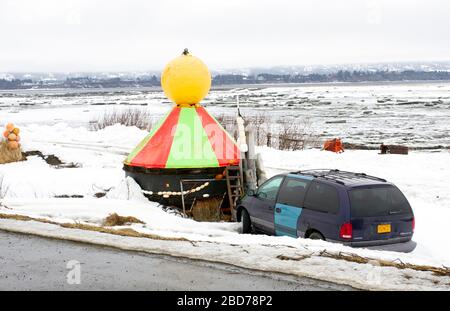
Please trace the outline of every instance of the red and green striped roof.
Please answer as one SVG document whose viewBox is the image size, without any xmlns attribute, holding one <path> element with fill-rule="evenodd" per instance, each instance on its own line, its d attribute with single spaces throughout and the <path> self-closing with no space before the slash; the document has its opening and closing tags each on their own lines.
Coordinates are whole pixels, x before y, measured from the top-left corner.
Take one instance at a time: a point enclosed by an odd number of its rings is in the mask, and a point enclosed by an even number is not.
<svg viewBox="0 0 450 311">
<path fill-rule="evenodd" d="M 231 165 L 237 165 L 239 162 L 239 151 L 235 141 L 209 113 L 202 107 L 180 107 L 176 106 L 163 118 L 159 122 L 128 156 L 124 163 L 130 166 L 135 166 L 149 168 L 194 168 L 221 167 Z"/>
</svg>

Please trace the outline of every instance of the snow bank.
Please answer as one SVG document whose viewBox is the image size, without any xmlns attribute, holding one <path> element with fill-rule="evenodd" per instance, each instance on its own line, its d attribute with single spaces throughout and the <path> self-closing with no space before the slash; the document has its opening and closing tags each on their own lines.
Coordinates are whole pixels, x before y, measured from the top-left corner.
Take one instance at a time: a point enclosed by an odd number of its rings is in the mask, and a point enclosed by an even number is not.
<svg viewBox="0 0 450 311">
<path fill-rule="evenodd" d="M 194 240 L 207 240 L 220 237 L 232 236 L 238 235 L 238 231 L 240 227 L 238 223 L 219 223 L 197 222 L 191 219 L 179 217 L 165 212 L 158 203 L 138 200 L 108 199 L 103 198 L 99 199 L 92 198 L 83 199 L 59 198 L 57 199 L 35 199 L 31 200 L 17 199 L 6 199 L 2 200 L 3 207 L 0 205 L 0 213 L 26 215 L 35 218 L 42 218 L 51 220 L 62 223 L 67 222 L 71 223 L 75 222 L 101 225 L 104 219 L 112 213 L 116 213 L 122 216 L 133 216 L 143 221 L 146 224 L 134 224 L 129 227 L 143 233 L 150 233 L 170 237 L 188 238 Z M 119 197 L 124 198 L 124 192 L 121 192 Z"/>
<path fill-rule="evenodd" d="M 21 137 L 22 135 L 23 151 L 39 150 L 46 155 L 53 154 L 66 163 L 77 163 L 79 168 L 56 169 L 37 156 L 30 156 L 26 161 L 0 166 L 0 198 L 49 198 L 57 196 L 78 196 L 91 197 L 96 193 L 116 188 L 126 176 L 122 170 L 123 161 L 130 150 L 147 135 L 147 132 L 134 127 L 127 127 L 119 124 L 94 132 L 84 127 L 71 127 L 65 123 L 59 123 L 52 126 L 32 124 L 22 127 Z M 116 190 L 115 195 L 119 195 Z"/>
<path fill-rule="evenodd" d="M 106 198 L 111 199 L 127 200 L 144 202 L 148 202 L 148 199 L 143 195 L 141 187 L 138 185 L 134 179 L 130 177 L 127 177 L 121 181 L 118 185 L 107 192 Z"/>
<path fill-rule="evenodd" d="M 36 156 L 30 156 L 27 161 L 18 162 L 0 166 L 0 198 L 49 198 L 61 196 L 76 196 L 91 197 L 98 192 L 103 192 L 117 185 L 125 176 L 124 172 L 120 169 L 105 168 L 99 167 L 65 168 L 57 169 L 50 166 L 41 158 Z"/>
<path fill-rule="evenodd" d="M 78 163 L 85 167 L 116 168 L 121 167 L 123 161 L 128 153 L 149 133 L 136 127 L 128 127 L 118 124 L 106 128 L 98 131 L 91 131 L 84 127 L 72 127 L 65 123 L 58 123 L 53 126 L 34 124 L 21 127 L 22 146 L 25 151 L 34 150 L 38 150 L 46 154 L 55 154 L 65 162 L 69 162 Z"/>
</svg>

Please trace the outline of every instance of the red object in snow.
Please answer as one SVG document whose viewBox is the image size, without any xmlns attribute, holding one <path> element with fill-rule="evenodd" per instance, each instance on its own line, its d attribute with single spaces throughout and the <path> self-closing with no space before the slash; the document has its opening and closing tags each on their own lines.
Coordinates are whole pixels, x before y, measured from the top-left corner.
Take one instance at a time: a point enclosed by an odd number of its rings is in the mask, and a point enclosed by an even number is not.
<svg viewBox="0 0 450 311">
<path fill-rule="evenodd" d="M 334 152 L 339 153 L 344 152 L 343 145 L 341 139 L 337 138 L 334 138 L 336 139 L 326 140 L 323 146 L 323 150 L 331 151 Z"/>
</svg>

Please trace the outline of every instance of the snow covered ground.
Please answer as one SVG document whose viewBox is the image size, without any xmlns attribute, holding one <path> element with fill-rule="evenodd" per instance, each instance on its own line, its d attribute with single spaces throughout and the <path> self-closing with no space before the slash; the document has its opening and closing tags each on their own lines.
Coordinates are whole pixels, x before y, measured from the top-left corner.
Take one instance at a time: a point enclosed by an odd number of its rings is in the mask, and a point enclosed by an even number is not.
<svg viewBox="0 0 450 311">
<path fill-rule="evenodd" d="M 340 155 L 314 149 L 302 151 L 280 151 L 264 147 L 258 148 L 270 175 L 288 171 L 316 168 L 333 168 L 367 173 L 385 178 L 394 183 L 405 193 L 413 208 L 416 218 L 416 228 L 414 240 L 419 244 L 414 252 L 405 254 L 350 248 L 337 244 L 284 237 L 272 237 L 260 235 L 243 235 L 239 233 L 239 223 L 200 223 L 165 212 L 162 207 L 145 199 L 133 182 L 124 179 L 122 164 L 125 156 L 147 133 L 134 127 L 115 125 L 99 131 L 90 131 L 82 121 L 85 117 L 77 111 L 63 112 L 63 107 L 49 109 L 47 119 L 42 112 L 34 123 L 32 109 L 6 115 L 0 110 L 0 126 L 12 120 L 21 128 L 23 150 L 38 150 L 46 154 L 54 154 L 67 163 L 75 163 L 77 167 L 59 168 L 51 166 L 38 156 L 31 156 L 23 162 L 0 165 L 0 213 L 27 215 L 33 217 L 50 219 L 57 222 L 76 222 L 100 225 L 105 217 L 112 213 L 140 218 L 145 223 L 126 226 L 140 232 L 156 234 L 163 237 L 185 238 L 195 242 L 197 247 L 159 243 L 153 250 L 198 258 L 207 258 L 258 269 L 279 271 L 310 276 L 370 289 L 418 289 L 433 288 L 450 289 L 450 279 L 446 277 L 436 277 L 429 273 L 357 264 L 315 257 L 301 262 L 276 259 L 279 254 L 294 257 L 319 252 L 325 249 L 331 252 L 341 251 L 355 253 L 366 257 L 437 266 L 450 266 L 450 245 L 446 239 L 450 234 L 450 154 L 447 149 L 436 152 L 412 152 L 408 155 L 378 155 L 376 151 L 347 151 Z M 20 224 L 12 221 L 0 220 L 0 224 L 23 231 L 54 232 L 51 234 L 73 236 L 69 229 L 56 228 L 52 225 L 27 222 Z M 99 239 L 106 243 L 122 245 L 131 238 L 113 236 L 108 238 L 92 233 L 77 233 L 80 239 Z M 151 242 L 134 239 L 131 243 L 137 248 L 151 249 Z M 94 197 L 98 192 L 109 192 L 106 196 L 99 198 Z M 55 116 L 60 114 L 64 120 L 55 120 Z"/>
<path fill-rule="evenodd" d="M 450 247 L 446 240 L 450 233 L 450 196 L 448 192 L 450 181 L 450 155 L 447 151 L 435 152 L 413 152 L 408 155 L 378 155 L 376 151 L 348 151 L 338 154 L 317 150 L 295 151 L 281 151 L 268 148 L 259 148 L 270 176 L 277 173 L 302 169 L 328 167 L 363 172 L 384 177 L 397 184 L 409 199 L 416 215 L 416 232 L 414 238 L 419 244 L 412 254 L 402 254 L 349 248 L 335 244 L 282 237 L 271 237 L 259 235 L 239 235 L 239 223 L 201 223 L 164 212 L 161 207 L 146 200 L 134 183 L 124 179 L 124 173 L 121 168 L 124 155 L 147 133 L 136 128 L 117 125 L 93 133 L 83 127 L 75 128 L 62 124 L 51 126 L 26 126 L 22 128 L 25 151 L 38 149 L 47 154 L 54 154 L 64 161 L 79 164 L 77 168 L 54 168 L 37 156 L 30 157 L 27 161 L 0 166 L 1 202 L 0 213 L 25 215 L 37 218 L 44 218 L 63 223 L 76 222 L 100 225 L 109 214 L 114 213 L 124 216 L 135 216 L 146 223 L 127 226 L 139 232 L 156 234 L 163 237 L 187 238 L 192 241 L 198 241 L 238 245 L 250 251 L 269 245 L 273 246 L 272 256 L 283 254 L 292 247 L 315 252 L 323 250 L 352 252 L 367 257 L 438 266 L 450 266 Z M 335 281 L 361 287 L 365 279 L 361 276 L 360 283 L 354 284 L 342 276 Z M 392 289 L 404 286 L 392 280 L 382 285 Z M 95 198 L 95 193 L 109 191 L 104 198 Z M 55 198 L 63 195 L 70 196 L 76 195 L 84 198 Z M 376 284 L 367 284 L 368 288 L 377 288 Z M 269 269 L 271 264 L 278 265 L 268 262 L 264 269 Z"/>
</svg>

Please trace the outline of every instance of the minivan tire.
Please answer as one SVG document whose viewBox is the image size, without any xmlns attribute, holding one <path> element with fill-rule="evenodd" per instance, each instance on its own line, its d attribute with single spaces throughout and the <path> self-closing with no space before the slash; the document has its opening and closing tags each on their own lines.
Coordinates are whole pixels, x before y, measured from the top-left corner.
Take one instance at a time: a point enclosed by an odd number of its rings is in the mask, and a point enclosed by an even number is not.
<svg viewBox="0 0 450 311">
<path fill-rule="evenodd" d="M 309 239 L 318 240 L 325 240 L 324 236 L 319 232 L 315 231 L 314 231 L 308 236 Z"/>
<path fill-rule="evenodd" d="M 248 233 L 252 233 L 252 229 L 250 217 L 246 209 L 243 209 L 242 212 L 241 216 L 242 228 L 242 233 L 246 234 Z"/>
</svg>

